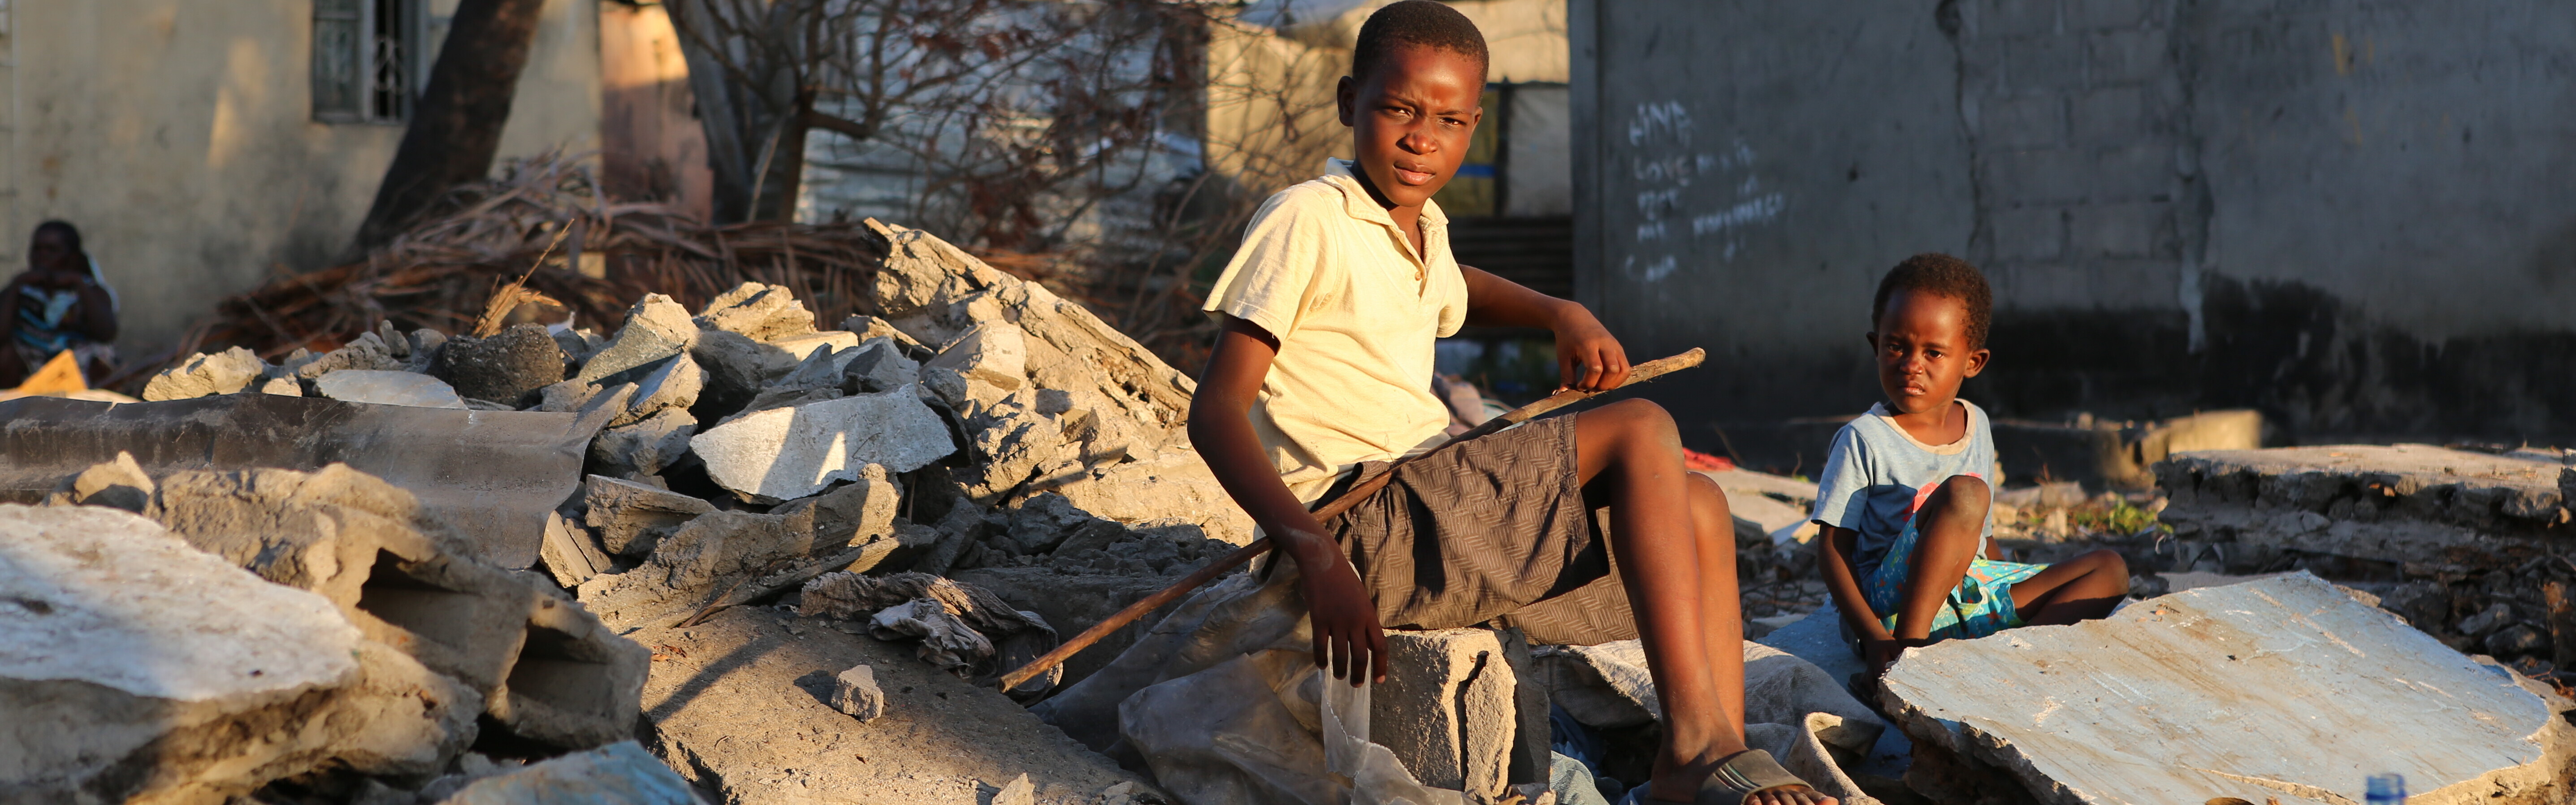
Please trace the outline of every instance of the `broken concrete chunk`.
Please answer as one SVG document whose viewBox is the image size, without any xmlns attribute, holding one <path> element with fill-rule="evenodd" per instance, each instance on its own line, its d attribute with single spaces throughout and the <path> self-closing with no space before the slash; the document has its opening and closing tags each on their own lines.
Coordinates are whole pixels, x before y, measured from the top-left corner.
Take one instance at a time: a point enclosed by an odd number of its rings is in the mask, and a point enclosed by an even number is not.
<svg viewBox="0 0 2576 805">
<path fill-rule="evenodd" d="M 156 375 L 147 384 L 142 394 L 144 401 L 174 400 L 240 392 L 262 377 L 269 367 L 248 349 L 237 346 L 218 354 L 200 353 Z"/>
<path fill-rule="evenodd" d="M 404 371 L 352 370 L 333 371 L 315 381 L 316 390 L 324 397 L 347 402 L 418 407 L 462 409 L 468 407 L 456 390 L 436 377 Z"/>
<path fill-rule="evenodd" d="M 2567 468 L 2559 462 L 2404 444 L 2391 446 L 2349 445 L 2180 453 L 2155 466 L 2159 485 L 2170 493 L 2170 504 L 2160 515 L 2182 538 L 2237 542 L 2259 550 L 2290 549 L 2384 561 L 2453 563 L 2485 554 L 2516 563 L 2519 549 L 2548 550 L 2566 500 L 2557 480 Z"/>
<path fill-rule="evenodd" d="M 290 377 L 272 377 L 259 382 L 256 389 L 259 393 L 278 396 L 299 397 L 304 396 L 304 390 L 301 383 Z"/>
<path fill-rule="evenodd" d="M 1100 522 L 1089 513 L 1073 506 L 1064 496 L 1053 493 L 1043 493 L 1030 497 L 1008 511 L 1007 535 L 1018 545 L 1023 553 L 1035 554 L 1053 551 L 1073 533 L 1087 524 Z"/>
<path fill-rule="evenodd" d="M 900 488 L 879 466 L 862 469 L 860 479 L 811 499 L 815 521 L 817 554 L 858 543 L 868 537 L 893 535 L 895 514 L 900 501 Z"/>
<path fill-rule="evenodd" d="M 1081 469 L 1078 465 L 1066 466 L 1074 457 L 1052 419 L 1026 414 L 1000 418 L 985 418 L 991 423 L 974 429 L 976 456 L 985 460 L 978 469 L 969 471 L 960 478 L 970 496 L 980 504 L 992 505 L 1026 485 L 1042 488 L 1066 479 L 1043 477 L 1041 471 L 1062 467 L 1071 478 Z"/>
<path fill-rule="evenodd" d="M 447 341 L 430 373 L 453 385 L 458 395 L 518 405 L 529 393 L 564 380 L 566 353 L 543 324 L 526 323 L 510 327 L 487 339 L 461 335 Z"/>
<path fill-rule="evenodd" d="M 755 340 L 767 341 L 816 331 L 813 317 L 786 287 L 747 282 L 712 299 L 696 320 L 701 328 L 739 333 Z"/>
<path fill-rule="evenodd" d="M 2201 802 L 2219 799 L 2360 802 L 2364 771 L 2401 773 L 2415 791 L 2440 794 L 2415 800 L 2466 803 L 2541 802 L 2559 774 L 2576 729 L 2556 714 L 2570 704 L 2510 672 L 2469 658 L 2324 581 L 2302 572 L 2225 586 L 2199 588 L 2131 604 L 2106 620 L 2012 630 L 1984 639 L 1950 641 L 1906 652 L 1884 681 L 1890 706 L 1921 757 L 1927 750 L 2007 774 L 2031 792 L 2059 792 L 2050 799 L 2109 797 L 2141 802 Z M 1939 802 L 1971 792 L 1923 790 Z"/>
<path fill-rule="evenodd" d="M 411 777 L 435 774 L 479 737 L 478 717 L 484 712 L 484 696 L 455 679 L 435 672 L 405 653 L 370 640 L 355 652 L 360 664 L 359 680 L 327 712 L 316 715 L 310 723 L 361 726 L 335 741 L 332 760 L 362 774 Z"/>
<path fill-rule="evenodd" d="M 881 319 L 865 315 L 851 315 L 841 323 L 841 329 L 855 334 L 862 342 L 883 337 L 893 341 L 908 354 L 924 354 L 931 352 L 914 338 Z"/>
<path fill-rule="evenodd" d="M 591 382 L 687 352 L 698 336 L 699 328 L 683 308 L 669 297 L 661 294 L 647 294 L 631 308 L 627 320 L 614 338 L 587 361 L 572 379 Z"/>
<path fill-rule="evenodd" d="M 919 370 L 921 388 L 927 393 L 954 409 L 962 410 L 968 408 L 974 400 L 967 379 L 955 370 L 932 366 L 925 366 Z"/>
<path fill-rule="evenodd" d="M 438 805 L 694 805 L 699 801 L 686 781 L 630 740 L 589 751 L 573 753 L 536 763 L 514 772 L 487 777 L 468 784 Z"/>
<path fill-rule="evenodd" d="M 980 379 L 1006 391 L 1016 389 L 1026 382 L 1027 349 L 1024 343 L 1025 335 L 1017 326 L 1001 321 L 986 321 L 975 325 L 924 365 L 954 370 L 971 379 Z"/>
<path fill-rule="evenodd" d="M 717 511 L 698 516 L 661 539 L 642 565 L 622 573 L 597 577 L 580 586 L 579 595 L 585 606 L 612 626 L 622 629 L 676 622 L 723 598 L 740 586 L 789 567 L 812 553 L 814 538 L 811 509 L 787 513 L 761 514 L 739 511 Z"/>
<path fill-rule="evenodd" d="M 553 338 L 568 364 L 577 364 L 585 360 L 600 347 L 604 345 L 603 341 L 587 328 L 566 328 L 559 326 L 547 327 L 548 334 Z"/>
<path fill-rule="evenodd" d="M 1388 678 L 1371 693 L 1370 741 L 1390 748 L 1422 784 L 1490 796 L 1500 793 L 1505 783 L 1516 724 L 1515 680 L 1496 632 L 1484 629 L 1455 629 L 1432 631 L 1389 630 L 1385 635 L 1390 660 Z"/>
<path fill-rule="evenodd" d="M 406 363 L 393 357 L 389 346 L 371 332 L 362 334 L 345 346 L 320 356 L 300 361 L 293 361 L 291 366 L 280 367 L 291 369 L 292 376 L 300 380 L 315 380 L 328 373 L 349 369 L 399 371 L 405 368 Z"/>
<path fill-rule="evenodd" d="M 874 669 L 866 665 L 858 665 L 836 674 L 830 702 L 834 708 L 863 722 L 882 716 L 884 708 L 884 694 L 877 684 Z"/>
<path fill-rule="evenodd" d="M 859 345 L 862 341 L 856 334 L 843 331 L 821 331 L 778 337 L 766 342 L 802 359 L 809 358 L 818 351 L 836 351 L 847 350 Z"/>
<path fill-rule="evenodd" d="M 591 540 L 587 532 L 572 524 L 559 514 L 549 512 L 541 546 L 540 560 L 557 583 L 567 588 L 575 587 L 600 573 L 609 571 L 604 554 L 600 554 L 596 548 L 587 548 L 582 544 Z"/>
<path fill-rule="evenodd" d="M 903 350 L 893 339 L 877 338 L 861 344 L 853 357 L 845 367 L 845 372 L 854 387 L 850 390 L 861 393 L 888 391 L 920 380 L 920 365 L 903 354 Z"/>
<path fill-rule="evenodd" d="M 626 412 L 612 419 L 608 426 L 613 427 L 639 421 L 665 410 L 686 410 L 695 403 L 704 385 L 704 376 L 699 366 L 685 353 L 664 361 L 636 381 L 636 390 L 627 404 Z"/>
<path fill-rule="evenodd" d="M 698 410 L 701 414 L 720 418 L 735 412 L 770 384 L 796 368 L 804 356 L 741 334 L 720 330 L 704 330 L 689 353 L 707 375 Z"/>
<path fill-rule="evenodd" d="M 990 801 L 988 805 L 1034 805 L 1035 788 L 1028 775 L 1024 773 L 1005 784 L 1001 785 Z"/>
<path fill-rule="evenodd" d="M 445 334 L 434 329 L 420 328 L 406 336 L 409 346 L 404 371 L 427 373 L 434 366 L 448 338 Z"/>
<path fill-rule="evenodd" d="M 1051 487 L 1075 506 L 1101 517 L 1135 524 L 1178 516 L 1201 524 L 1208 537 L 1238 545 L 1249 544 L 1254 534 L 1251 520 L 1235 506 L 1195 451 L 1179 448 L 1160 452 L 1149 459 L 1100 467 Z"/>
<path fill-rule="evenodd" d="M 357 680 L 364 638 L 321 596 L 268 583 L 170 535 L 160 525 L 131 513 L 100 507 L 33 507 L 0 504 L 0 722 L 11 737 L 8 763 L 0 768 L 0 787 L 25 802 L 217 801 L 246 794 L 270 780 L 307 771 L 327 759 L 331 742 L 355 726 L 314 722 L 310 729 L 279 730 L 273 724 L 301 723 Z"/>
<path fill-rule="evenodd" d="M 716 482 L 737 494 L 782 500 L 812 495 L 835 481 L 856 479 L 867 464 L 883 465 L 888 472 L 909 472 L 956 451 L 946 424 L 908 387 L 885 393 L 852 396 L 794 407 L 755 412 L 695 435 L 690 444 Z"/>
<path fill-rule="evenodd" d="M 670 533 L 688 521 L 715 510 L 713 506 L 702 500 L 655 487 L 598 475 L 588 475 L 585 480 L 584 504 L 587 509 L 583 522 L 598 532 L 601 545 L 610 553 L 623 556 L 636 556 L 651 551 L 659 538 Z"/>
<path fill-rule="evenodd" d="M 48 504 L 104 506 L 148 515 L 157 488 L 154 482 L 142 469 L 129 452 L 120 451 L 114 461 L 97 464 L 66 480 L 63 487 L 48 497 Z"/>
<path fill-rule="evenodd" d="M 535 595 L 524 619 L 525 639 L 507 678 L 507 684 L 488 699 L 488 713 L 513 736 L 559 747 L 578 749 L 602 745 L 631 735 L 640 712 L 640 694 L 651 659 L 651 651 L 615 633 L 599 618 L 572 601 L 549 592 Z"/>
<path fill-rule="evenodd" d="M 2460 633 L 2469 636 L 2482 636 L 2514 622 L 2512 608 L 2505 602 L 2495 602 L 2487 609 L 2460 621 L 2457 628 Z"/>
<path fill-rule="evenodd" d="M 696 422 L 685 408 L 665 408 L 644 419 L 602 430 L 590 443 L 589 456 L 595 467 L 608 474 L 621 475 L 654 475 L 677 462 L 689 449 L 688 439 L 696 433 Z"/>
</svg>

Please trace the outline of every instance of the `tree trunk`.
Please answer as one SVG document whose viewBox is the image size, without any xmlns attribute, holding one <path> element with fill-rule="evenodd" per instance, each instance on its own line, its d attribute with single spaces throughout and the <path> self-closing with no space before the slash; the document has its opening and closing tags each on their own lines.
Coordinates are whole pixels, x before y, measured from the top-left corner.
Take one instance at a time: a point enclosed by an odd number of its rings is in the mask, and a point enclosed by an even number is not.
<svg viewBox="0 0 2576 805">
<path fill-rule="evenodd" d="M 802 171 L 807 125 L 804 113 L 812 109 L 811 91 L 798 86 L 796 67 L 780 49 L 795 40 L 796 4 L 782 3 L 772 6 L 767 41 L 742 41 L 698 2 L 680 1 L 668 3 L 675 26 L 683 28 L 680 44 L 709 148 L 709 161 L 714 177 L 714 223 L 792 219 Z M 730 75 L 723 60 L 707 52 L 708 47 L 731 48 L 732 61 L 749 75 Z"/>
<path fill-rule="evenodd" d="M 488 177 L 514 99 L 516 84 L 527 63 L 545 0 L 461 0 L 409 125 L 356 237 L 360 251 L 384 245 L 455 186 Z"/>
</svg>

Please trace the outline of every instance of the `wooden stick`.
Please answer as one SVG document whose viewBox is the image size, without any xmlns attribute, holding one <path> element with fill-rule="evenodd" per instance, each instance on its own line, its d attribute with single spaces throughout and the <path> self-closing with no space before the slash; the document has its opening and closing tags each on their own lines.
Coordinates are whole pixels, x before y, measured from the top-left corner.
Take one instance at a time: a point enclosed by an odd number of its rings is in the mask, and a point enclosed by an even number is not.
<svg viewBox="0 0 2576 805">
<path fill-rule="evenodd" d="M 1273 541 L 1264 536 L 1212 562 L 1174 584 L 1123 609 L 1016 670 L 999 678 L 1000 689 L 1008 691 L 1061 663 L 1115 631 L 1271 549 Z M 1391 481 L 1395 469 L 1422 457 L 1529 420 L 1603 393 L 1565 390 L 1482 423 L 1428 451 L 1396 459 L 1386 469 L 1353 485 L 1348 491 L 1314 512 L 1315 519 L 1323 522 L 1344 513 Z M 1704 349 L 1694 348 L 1684 353 L 1634 366 L 1620 388 L 1647 382 L 1669 373 L 1698 366 L 1704 361 Z"/>
</svg>

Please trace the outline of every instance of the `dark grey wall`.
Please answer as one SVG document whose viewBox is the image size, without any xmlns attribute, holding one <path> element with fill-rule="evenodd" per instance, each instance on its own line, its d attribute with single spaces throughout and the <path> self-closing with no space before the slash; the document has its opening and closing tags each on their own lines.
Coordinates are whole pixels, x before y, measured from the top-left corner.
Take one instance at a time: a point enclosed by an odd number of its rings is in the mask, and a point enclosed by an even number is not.
<svg viewBox="0 0 2576 805">
<path fill-rule="evenodd" d="M 1967 392 L 2001 416 L 2151 418 L 2216 407 L 2258 406 L 2293 439 L 2363 436 L 2576 442 L 2576 210 L 2576 23 L 2576 4 L 2553 2 L 2066 0 L 1879 1 L 1814 4 L 1688 0 L 1572 0 L 1579 293 L 1643 356 L 1707 346 L 1717 361 L 1652 393 L 1680 415 L 1692 444 L 1710 445 L 1708 425 L 1858 411 L 1876 398 L 1861 338 L 1876 277 L 1910 253 L 1947 250 L 1984 266 L 1998 292 L 1994 369 Z"/>
</svg>

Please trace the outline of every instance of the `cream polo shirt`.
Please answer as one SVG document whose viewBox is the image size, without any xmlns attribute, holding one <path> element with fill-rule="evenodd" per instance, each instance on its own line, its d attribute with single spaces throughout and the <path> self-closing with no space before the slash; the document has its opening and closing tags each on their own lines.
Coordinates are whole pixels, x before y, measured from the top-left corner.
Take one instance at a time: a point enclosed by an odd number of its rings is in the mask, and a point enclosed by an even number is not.
<svg viewBox="0 0 2576 805">
<path fill-rule="evenodd" d="M 1204 310 L 1236 317 L 1262 327 L 1280 345 L 1249 416 L 1262 447 L 1294 495 L 1311 505 L 1342 474 L 1364 461 L 1389 459 L 1437 444 L 1451 416 L 1431 391 L 1436 338 L 1453 334 L 1463 325 L 1468 301 L 1463 278 L 1449 247 L 1446 218 L 1435 203 L 1426 203 L 1419 218 L 1426 254 L 1416 254 L 1408 237 L 1352 175 L 1352 162 L 1328 159 L 1325 175 L 1270 196 L 1248 225 L 1243 243 L 1212 289 Z"/>
</svg>

